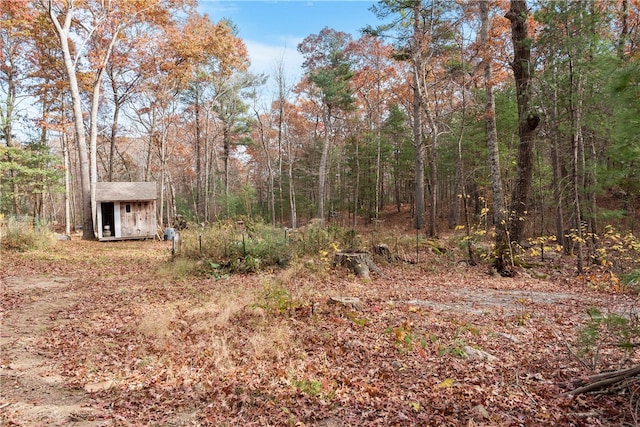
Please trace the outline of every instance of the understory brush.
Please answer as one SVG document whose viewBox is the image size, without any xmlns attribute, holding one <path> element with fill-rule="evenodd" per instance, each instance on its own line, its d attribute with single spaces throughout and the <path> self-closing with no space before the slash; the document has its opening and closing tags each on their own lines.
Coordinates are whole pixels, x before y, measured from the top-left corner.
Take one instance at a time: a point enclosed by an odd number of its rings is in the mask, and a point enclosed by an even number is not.
<svg viewBox="0 0 640 427">
<path fill-rule="evenodd" d="M 181 234 L 181 248 L 178 255 L 183 258 L 202 260 L 207 270 L 234 273 L 253 273 L 269 267 L 283 267 L 288 265 L 293 255 L 287 245 L 288 238 L 284 230 L 268 227 L 263 224 L 246 224 L 242 222 L 233 222 L 227 221 L 216 223 L 209 227 L 192 230 L 184 230 Z"/>
<path fill-rule="evenodd" d="M 334 226 L 324 227 L 318 222 L 312 222 L 308 225 L 294 230 L 283 228 L 276 228 L 259 222 L 241 221 L 234 222 L 226 221 L 196 230 L 186 230 L 181 233 L 181 246 L 178 256 L 183 258 L 201 260 L 204 264 L 204 268 L 217 274 L 236 273 L 253 273 L 288 267 L 294 260 L 315 259 L 327 261 L 331 254 L 343 248 L 361 247 L 361 238 L 353 231 Z"/>
<path fill-rule="evenodd" d="M 593 370 L 611 367 L 608 364 L 615 360 L 620 361 L 622 366 L 625 361 L 633 360 L 637 347 L 640 342 L 640 316 L 636 307 L 632 307 L 624 313 L 604 312 L 594 306 L 586 310 L 589 318 L 583 326 L 577 330 L 578 342 L 578 356 L 583 364 Z"/>
<path fill-rule="evenodd" d="M 0 247 L 4 250 L 23 252 L 34 250 L 49 248 L 53 240 L 53 235 L 49 230 L 43 227 L 38 227 L 34 226 L 33 222 L 28 220 L 20 220 L 13 218 L 5 218 L 0 215 Z"/>
</svg>

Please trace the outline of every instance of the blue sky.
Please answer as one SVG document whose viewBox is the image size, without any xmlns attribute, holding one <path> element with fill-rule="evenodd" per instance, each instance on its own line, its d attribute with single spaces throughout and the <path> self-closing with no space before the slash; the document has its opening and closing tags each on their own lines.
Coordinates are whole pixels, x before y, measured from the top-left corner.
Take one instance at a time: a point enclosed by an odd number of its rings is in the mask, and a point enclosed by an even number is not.
<svg viewBox="0 0 640 427">
<path fill-rule="evenodd" d="M 360 29 L 368 25 L 376 25 L 380 23 L 369 9 L 376 0 L 325 1 L 327 0 L 301 1 L 287 0 L 283 1 L 207 0 L 200 0 L 199 12 L 208 14 L 210 19 L 215 22 L 225 18 L 231 19 L 238 28 L 240 38 L 245 41 L 252 63 L 251 72 L 273 75 L 277 63 L 282 59 L 285 65 L 285 73 L 289 83 L 296 83 L 302 75 L 301 65 L 303 60 L 296 50 L 298 44 L 310 34 L 317 34 L 325 27 L 349 33 L 356 39 L 360 37 Z"/>
</svg>

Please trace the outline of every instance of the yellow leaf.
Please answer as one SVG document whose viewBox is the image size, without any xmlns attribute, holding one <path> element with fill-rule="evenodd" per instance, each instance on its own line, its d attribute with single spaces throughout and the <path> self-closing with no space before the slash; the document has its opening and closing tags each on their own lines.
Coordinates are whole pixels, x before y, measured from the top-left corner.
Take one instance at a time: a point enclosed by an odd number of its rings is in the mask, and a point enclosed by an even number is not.
<svg viewBox="0 0 640 427">
<path fill-rule="evenodd" d="M 410 402 L 409 405 L 413 411 L 418 412 L 420 410 L 421 406 L 419 402 Z"/>
<path fill-rule="evenodd" d="M 450 378 L 448 378 L 446 379 L 440 383 L 438 385 L 439 388 L 449 388 L 453 385 L 454 381 L 454 379 Z"/>
</svg>

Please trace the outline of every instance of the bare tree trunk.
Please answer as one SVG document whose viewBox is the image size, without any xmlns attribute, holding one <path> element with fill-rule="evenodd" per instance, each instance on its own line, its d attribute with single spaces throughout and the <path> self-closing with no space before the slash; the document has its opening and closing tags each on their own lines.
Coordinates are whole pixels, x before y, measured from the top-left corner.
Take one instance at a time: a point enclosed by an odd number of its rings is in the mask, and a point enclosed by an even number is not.
<svg viewBox="0 0 640 427">
<path fill-rule="evenodd" d="M 582 226 L 582 219 L 580 198 L 579 185 L 579 176 L 578 169 L 579 147 L 578 135 L 574 134 L 572 138 L 572 182 L 573 186 L 572 190 L 573 196 L 574 220 L 574 234 L 572 237 L 575 244 L 577 268 L 578 274 L 582 274 L 584 269 L 583 254 L 583 247 L 582 243 L 583 239 Z"/>
<path fill-rule="evenodd" d="M 269 200 L 269 206 L 271 213 L 271 222 L 274 227 L 276 224 L 275 195 L 275 186 L 274 173 L 271 158 L 269 154 L 267 154 L 268 181 Z"/>
<path fill-rule="evenodd" d="M 7 86 L 7 95 L 5 103 L 6 107 L 5 117 L 1 117 L 3 126 L 2 133 L 6 141 L 7 147 L 13 147 L 19 145 L 13 142 L 13 117 L 17 92 L 16 84 L 14 78 L 14 72 L 8 73 Z M 20 212 L 20 201 L 18 185 L 16 181 L 14 180 L 12 197 L 14 212 L 17 216 Z M 15 178 L 16 171 L 10 168 L 9 173 L 12 178 Z"/>
<path fill-rule="evenodd" d="M 461 185 L 462 187 L 461 164 L 461 157 L 456 155 L 455 162 L 455 173 L 453 187 L 450 193 L 450 198 L 448 220 L 448 228 L 453 229 L 459 224 L 459 220 L 460 204 L 462 192 Z"/>
<path fill-rule="evenodd" d="M 360 164 L 359 149 L 359 145 L 357 141 L 355 142 L 356 154 L 355 152 L 356 167 L 356 178 L 354 188 L 354 205 L 352 227 L 355 229 L 357 226 L 358 207 L 359 203 L 360 179 Z"/>
<path fill-rule="evenodd" d="M 529 193 L 532 185 L 533 169 L 533 155 L 535 139 L 535 132 L 540 120 L 539 113 L 530 107 L 531 95 L 531 84 L 533 69 L 531 62 L 531 39 L 529 38 L 527 20 L 529 14 L 525 0 L 511 0 L 510 9 L 506 16 L 511 22 L 514 59 L 511 64 L 516 82 L 516 92 L 518 108 L 518 132 L 519 140 L 516 176 L 512 196 L 509 226 L 509 237 L 511 242 L 520 242 L 523 234 Z"/>
<path fill-rule="evenodd" d="M 572 141 L 572 173 L 573 195 L 573 202 L 575 215 L 574 226 L 574 234 L 573 239 L 575 244 L 576 254 L 576 265 L 578 274 L 582 274 L 584 270 L 583 241 L 584 241 L 582 222 L 582 211 L 580 195 L 580 188 L 584 188 L 584 183 L 581 177 L 582 174 L 579 160 L 582 144 L 582 129 L 581 125 L 582 107 L 582 80 L 577 76 L 576 89 L 576 95 L 578 98 L 575 102 L 575 107 L 571 105 L 571 114 L 573 130 Z M 574 79 L 574 73 L 570 70 L 570 78 L 573 89 Z M 572 93 L 572 104 L 574 104 Z"/>
<path fill-rule="evenodd" d="M 16 100 L 17 90 L 15 80 L 14 81 L 15 73 L 10 71 L 6 82 L 7 86 L 7 94 L 5 102 L 5 117 L 0 117 L 2 120 L 2 134 L 5 139 L 7 147 L 14 147 L 13 136 L 13 117 Z M 14 197 L 17 197 L 17 192 L 14 190 Z"/>
<path fill-rule="evenodd" d="M 494 267 L 501 273 L 505 272 L 510 268 L 506 263 L 505 257 L 510 249 L 506 226 L 505 199 L 500 166 L 498 141 L 495 116 L 495 96 L 493 88 L 493 77 L 491 59 L 489 47 L 489 9 L 488 0 L 480 0 L 481 27 L 480 32 L 481 44 L 484 53 L 483 58 L 484 81 L 486 98 L 485 111 L 485 125 L 487 136 L 488 159 L 490 167 L 493 204 L 493 220 L 496 231 L 495 236 L 495 258 Z"/>
<path fill-rule="evenodd" d="M 67 13 L 63 25 L 58 20 L 52 6 L 52 0 L 48 1 L 48 9 L 49 17 L 53 24 L 60 41 L 63 54 L 64 62 L 70 88 L 73 108 L 76 142 L 78 150 L 80 169 L 83 221 L 83 240 L 94 240 L 95 236 L 93 228 L 93 221 L 91 197 L 91 182 L 89 156 L 86 140 L 85 130 L 79 86 L 75 71 L 75 65 L 71 57 L 68 35 L 73 13 Z"/>
<path fill-rule="evenodd" d="M 178 225 L 175 222 L 177 215 L 175 197 L 175 192 L 173 183 L 172 178 L 169 172 L 166 176 L 165 181 L 166 181 L 169 194 L 166 198 L 166 224 L 171 225 Z"/>
<path fill-rule="evenodd" d="M 285 119 L 284 116 L 285 113 L 286 85 L 284 73 L 284 62 L 281 60 L 277 67 L 276 74 L 276 79 L 278 87 L 278 101 L 277 99 L 278 109 L 277 135 L 278 151 L 278 180 L 279 194 L 280 224 L 284 224 L 284 210 L 283 187 L 283 162 L 284 150 L 283 143 Z"/>
<path fill-rule="evenodd" d="M 588 210 L 589 212 L 589 221 L 592 245 L 593 261 L 597 263 L 599 262 L 598 247 L 598 232 L 599 234 L 598 219 L 597 192 L 598 179 L 597 181 L 597 152 L 594 138 L 590 137 L 590 143 L 591 157 L 590 161 L 591 163 L 588 172 L 589 204 Z"/>
<path fill-rule="evenodd" d="M 318 203 L 316 217 L 321 220 L 324 220 L 325 216 L 324 209 L 324 202 L 326 182 L 329 149 L 331 140 L 330 137 L 330 131 L 331 109 L 327 106 L 323 116 L 324 127 L 325 132 L 323 140 L 323 145 L 318 174 Z"/>
<path fill-rule="evenodd" d="M 112 119 L 110 141 L 109 163 L 108 174 L 108 181 L 113 183 L 114 175 L 114 166 L 116 151 L 116 145 L 117 129 L 120 109 L 121 105 L 117 90 L 117 86 L 114 74 L 113 73 L 113 68 L 108 69 L 111 82 L 111 87 L 113 95 L 114 109 Z"/>
<path fill-rule="evenodd" d="M 562 176 L 560 165 L 559 140 L 558 111 L 557 102 L 558 94 L 556 82 L 556 70 L 554 67 L 553 74 L 554 90 L 552 95 L 551 124 L 553 131 L 551 143 L 552 181 L 556 213 L 555 217 L 556 235 L 556 240 L 559 245 L 563 247 L 565 253 L 569 253 L 569 246 L 567 240 L 564 235 L 565 231 L 563 212 L 564 197 L 561 184 Z"/>
<path fill-rule="evenodd" d="M 292 144 L 289 140 L 287 143 L 288 151 L 288 169 L 289 191 L 290 214 L 291 228 L 297 228 L 297 215 L 296 198 L 294 181 L 293 166 L 293 155 Z"/>
<path fill-rule="evenodd" d="M 218 152 L 217 147 L 215 143 L 215 139 L 212 137 L 212 145 L 209 156 L 210 157 L 209 161 L 210 165 L 209 170 L 209 182 L 208 189 L 210 196 L 212 194 L 210 211 L 214 219 L 218 217 L 219 212 L 217 202 L 216 204 L 216 199 L 218 188 L 218 178 L 220 174 Z"/>
<path fill-rule="evenodd" d="M 120 106 L 118 102 L 115 102 L 113 115 L 112 119 L 113 121 L 111 126 L 110 147 L 109 160 L 108 181 L 113 183 L 114 177 L 114 166 L 116 150 L 116 142 L 117 130 L 118 118 L 120 110 Z"/>
<path fill-rule="evenodd" d="M 275 184 L 274 174 L 268 138 L 265 131 L 265 126 L 258 110 L 254 105 L 254 112 L 258 126 L 258 131 L 262 148 L 264 152 L 268 177 L 267 175 L 268 198 L 269 212 L 271 216 L 271 223 L 274 227 L 276 224 L 275 199 Z"/>
<path fill-rule="evenodd" d="M 65 235 L 70 236 L 71 234 L 71 229 L 70 225 L 71 221 L 70 208 L 70 192 L 71 188 L 70 177 L 70 169 L 69 146 L 67 134 L 66 129 L 61 132 L 62 147 L 64 163 L 64 174 L 65 194 L 64 198 L 65 212 Z"/>
<path fill-rule="evenodd" d="M 209 154 L 210 150 L 210 117 L 209 110 L 205 109 L 206 114 L 205 117 L 204 131 L 203 164 L 203 175 L 202 179 L 203 191 L 203 211 L 204 221 L 207 222 L 211 220 L 210 211 L 210 190 L 209 192 L 210 184 L 210 158 Z"/>
<path fill-rule="evenodd" d="M 194 99 L 195 127 L 195 144 L 196 178 L 195 201 L 196 210 L 195 214 L 197 223 L 207 221 L 203 216 L 203 178 L 202 155 L 202 142 L 200 120 L 200 89 L 197 83 L 195 84 L 194 91 Z"/>
<path fill-rule="evenodd" d="M 381 117 L 381 96 L 382 92 L 381 87 L 381 83 L 382 77 L 380 71 L 380 66 L 378 63 L 379 59 L 377 59 L 376 73 L 377 71 L 376 90 L 375 127 L 377 145 L 376 146 L 376 161 L 375 204 L 375 210 L 374 214 L 375 219 L 379 219 L 379 211 L 383 208 L 384 200 L 383 188 L 384 182 L 382 169 L 381 152 L 382 146 L 381 127 L 380 123 Z"/>
<path fill-rule="evenodd" d="M 229 123 L 223 123 L 223 151 L 224 173 L 224 181 L 225 189 L 224 187 L 225 195 L 225 208 L 227 217 L 230 217 L 229 194 L 229 177 L 230 169 L 229 171 L 230 153 L 231 147 Z"/>
<path fill-rule="evenodd" d="M 629 15 L 629 0 L 621 0 L 621 29 L 620 34 L 618 38 L 617 50 L 618 58 L 624 60 L 625 56 L 625 52 L 624 52 L 629 33 L 629 25 L 628 21 Z"/>
<path fill-rule="evenodd" d="M 165 186 L 166 172 L 166 140 L 165 131 L 163 130 L 161 135 L 160 148 L 160 190 L 159 213 L 159 224 L 161 229 L 164 229 L 165 225 L 163 218 L 164 214 L 163 209 L 164 211 Z M 169 226 L 171 225 L 171 220 L 169 219 L 168 210 L 167 212 L 167 220 L 166 225 Z"/>
<path fill-rule="evenodd" d="M 431 136 L 431 146 L 429 152 L 430 187 L 430 207 L 429 216 L 430 220 L 429 227 L 429 236 L 433 237 L 437 237 L 437 225 L 438 203 L 438 177 L 437 156 L 438 134 L 438 130 L 434 120 L 431 116 L 430 112 L 427 112 L 427 116 L 430 126 L 432 135 Z"/>
<path fill-rule="evenodd" d="M 90 122 L 90 178 L 91 182 L 90 191 L 90 198 L 92 217 L 92 224 L 97 224 L 97 220 L 96 185 L 98 181 L 97 156 L 98 110 L 99 109 L 101 85 L 105 70 L 119 34 L 119 30 L 116 30 L 113 34 L 104 56 L 101 60 L 100 65 L 96 72 L 93 84 L 93 89 L 91 101 Z M 95 239 L 96 233 L 92 226 L 92 230 Z"/>
<path fill-rule="evenodd" d="M 401 142 L 396 141 L 394 137 L 394 150 L 393 154 L 394 158 L 393 178 L 395 199 L 396 205 L 396 211 L 400 214 L 402 205 L 401 200 L 401 192 L 399 179 L 400 167 L 400 160 Z"/>
<path fill-rule="evenodd" d="M 429 105 L 430 92 L 426 80 L 428 73 L 425 68 L 427 61 L 424 56 L 420 62 L 420 84 L 422 84 L 421 93 L 422 98 L 421 105 L 424 110 L 431 137 L 429 153 L 428 159 L 430 172 L 429 177 L 430 187 L 429 234 L 432 238 L 437 236 L 438 198 L 438 167 L 437 150 L 439 138 L 439 129 Z M 433 27 L 433 15 L 429 21 L 430 23 L 429 34 L 432 36 L 434 32 Z M 435 2 L 431 2 L 431 14 L 434 15 Z"/>
<path fill-rule="evenodd" d="M 415 221 L 414 225 L 416 229 L 422 229 L 424 225 L 424 211 L 425 207 L 424 192 L 425 177 L 424 174 L 425 150 L 424 144 L 422 140 L 422 121 L 421 119 L 423 98 L 421 92 L 422 70 L 422 30 L 420 13 L 421 1 L 416 1 L 413 10 L 413 44 L 412 61 L 413 83 L 413 121 L 412 125 L 413 135 L 413 143 L 415 154 L 415 158 L 414 181 L 415 181 L 414 210 Z"/>
</svg>

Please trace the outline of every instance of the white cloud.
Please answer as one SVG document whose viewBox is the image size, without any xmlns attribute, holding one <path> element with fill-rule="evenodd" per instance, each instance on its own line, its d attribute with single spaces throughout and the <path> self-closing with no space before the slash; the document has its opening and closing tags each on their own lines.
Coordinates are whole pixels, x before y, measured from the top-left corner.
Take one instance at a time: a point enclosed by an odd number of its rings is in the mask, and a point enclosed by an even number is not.
<svg viewBox="0 0 640 427">
<path fill-rule="evenodd" d="M 269 77 L 267 92 L 275 94 L 274 77 L 280 61 L 284 64 L 284 73 L 287 85 L 294 85 L 300 80 L 303 74 L 302 65 L 303 61 L 303 57 L 297 50 L 297 46 L 303 39 L 291 39 L 285 40 L 281 46 L 259 42 L 252 40 L 244 40 L 251 62 L 250 71 L 255 74 L 263 74 Z"/>
</svg>

